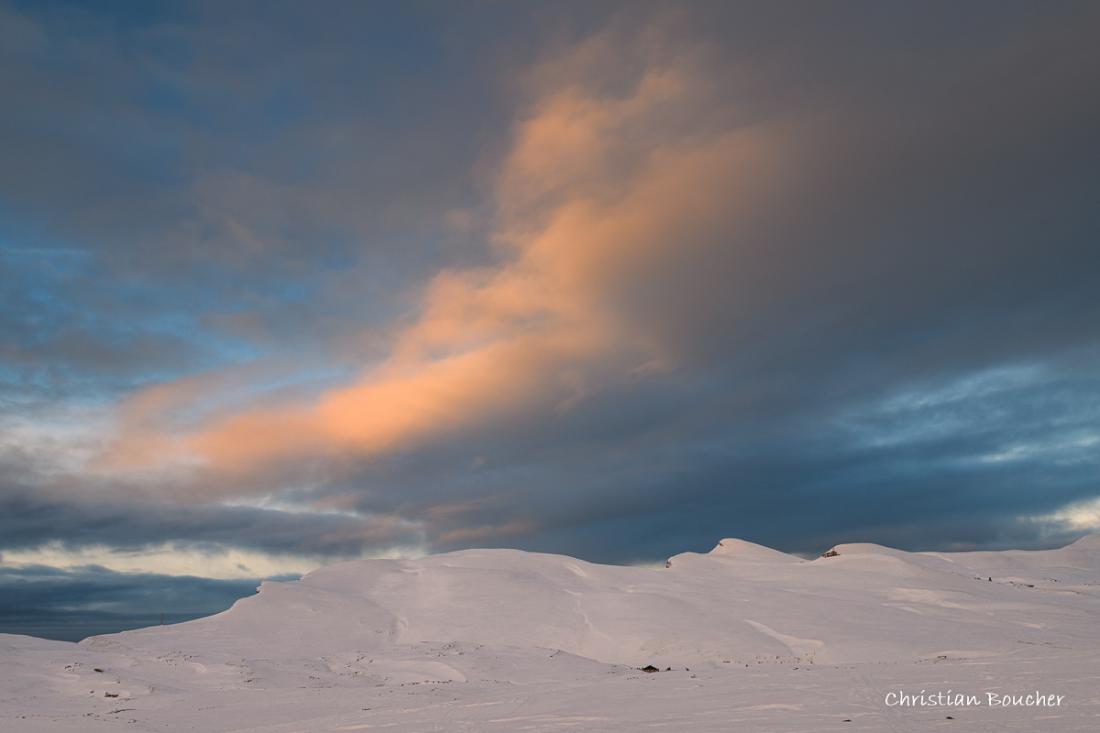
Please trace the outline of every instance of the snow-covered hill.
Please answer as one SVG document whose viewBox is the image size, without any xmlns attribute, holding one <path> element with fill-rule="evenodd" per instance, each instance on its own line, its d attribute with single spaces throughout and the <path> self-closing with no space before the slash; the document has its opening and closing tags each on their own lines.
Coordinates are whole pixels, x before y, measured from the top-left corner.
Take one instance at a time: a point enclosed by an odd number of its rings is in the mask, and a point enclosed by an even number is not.
<svg viewBox="0 0 1100 733">
<path fill-rule="evenodd" d="M 0 730 L 14 731 L 115 729 L 172 731 L 501 730 L 629 730 L 653 726 L 676 730 L 1095 730 L 1100 698 L 1100 536 L 1090 536 L 1060 550 L 956 553 L 910 553 L 870 544 L 838 545 L 827 557 L 805 560 L 737 539 L 722 540 L 709 554 L 677 554 L 662 568 L 597 565 L 562 556 L 507 550 L 470 550 L 410 560 L 367 560 L 328 566 L 292 583 L 268 583 L 224 613 L 200 620 L 87 639 L 77 645 L 0 634 Z M 889 692 L 975 694 L 983 704 L 961 707 L 887 705 Z M 987 696 L 1038 692 L 1065 696 L 1059 706 L 989 707 Z"/>
</svg>

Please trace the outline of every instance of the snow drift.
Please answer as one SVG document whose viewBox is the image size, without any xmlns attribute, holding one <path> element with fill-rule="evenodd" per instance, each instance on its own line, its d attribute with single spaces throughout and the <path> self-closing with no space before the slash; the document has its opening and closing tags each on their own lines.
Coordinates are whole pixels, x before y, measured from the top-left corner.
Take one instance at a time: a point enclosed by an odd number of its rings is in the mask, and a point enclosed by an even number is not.
<svg viewBox="0 0 1100 733">
<path fill-rule="evenodd" d="M 555 730 L 577 705 L 601 712 L 581 729 L 625 729 L 648 704 L 655 715 L 688 715 L 686 706 L 705 704 L 717 731 L 740 709 L 733 698 L 705 702 L 707 691 L 734 684 L 744 709 L 753 707 L 753 695 L 773 700 L 761 722 L 807 712 L 805 703 L 779 680 L 800 670 L 807 695 L 821 695 L 844 680 L 877 695 L 866 670 L 888 666 L 901 685 L 909 672 L 947 663 L 960 685 L 981 669 L 987 686 L 1039 678 L 1075 689 L 1088 678 L 1073 671 L 1100 660 L 1100 536 L 1090 536 L 1059 550 L 1023 552 L 910 553 L 870 544 L 839 544 L 829 556 L 808 560 L 735 539 L 722 540 L 709 554 L 677 554 L 662 568 L 598 565 L 563 556 L 507 550 L 469 550 L 409 560 L 362 560 L 325 567 L 293 582 L 269 583 L 221 614 L 196 621 L 90 638 L 76 645 L 0 635 L 0 722 L 5 730 L 89 730 L 89 718 L 114 726 L 123 707 L 128 718 L 160 730 L 195 725 L 194 696 L 237 694 L 223 703 L 247 718 L 296 690 L 321 689 L 327 697 L 378 692 L 424 685 L 453 685 L 435 712 L 401 718 L 384 700 L 375 700 L 361 727 L 372 726 L 390 714 L 397 727 L 468 718 L 472 730 L 487 724 L 470 700 L 498 706 L 501 690 L 517 690 L 549 707 L 564 704 L 563 689 L 605 690 L 586 703 L 574 701 L 516 727 Z M 1072 712 L 1050 717 L 1046 729 L 1071 730 L 1099 705 L 1094 686 L 1076 697 Z M 636 670 L 651 664 L 682 686 L 683 699 L 658 701 Z M 835 703 L 821 707 L 849 729 L 894 711 L 867 701 L 841 719 Z M 345 729 L 307 705 L 285 720 L 310 720 L 307 730 Z M 223 715 L 200 730 L 249 730 L 231 715 Z M 708 729 L 707 715 L 696 715 L 679 729 Z M 991 712 L 978 722 L 1001 728 L 1007 723 Z"/>
</svg>

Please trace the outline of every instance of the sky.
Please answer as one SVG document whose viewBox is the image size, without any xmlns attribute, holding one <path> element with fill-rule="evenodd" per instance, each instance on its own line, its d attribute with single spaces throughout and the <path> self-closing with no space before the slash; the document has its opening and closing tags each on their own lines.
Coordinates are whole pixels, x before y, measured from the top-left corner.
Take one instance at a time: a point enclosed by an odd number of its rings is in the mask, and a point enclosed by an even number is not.
<svg viewBox="0 0 1100 733">
<path fill-rule="evenodd" d="M 293 577 L 323 564 L 362 557 L 405 557 L 472 547 L 512 547 L 617 563 L 650 563 L 733 536 L 795 553 L 818 553 L 838 542 L 870 541 L 913 550 L 1054 547 L 1100 528 L 1100 56 L 1097 3 L 939 2 L 756 3 L 82 2 L 0 0 L 0 630 L 67 637 L 218 611 L 269 577 Z"/>
</svg>

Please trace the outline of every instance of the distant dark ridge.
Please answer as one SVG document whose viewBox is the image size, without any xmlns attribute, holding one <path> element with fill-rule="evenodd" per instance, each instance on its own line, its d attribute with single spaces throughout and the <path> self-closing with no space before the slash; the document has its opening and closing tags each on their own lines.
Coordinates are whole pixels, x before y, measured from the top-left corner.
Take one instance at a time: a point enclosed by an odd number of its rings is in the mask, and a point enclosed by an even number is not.
<svg viewBox="0 0 1100 733">
<path fill-rule="evenodd" d="M 64 611 L 41 609 L 0 610 L 0 633 L 19 634 L 60 641 L 79 641 L 90 636 L 112 633 L 161 624 L 161 614 L 130 614 L 83 610 Z M 198 612 L 181 614 L 165 613 L 162 620 L 166 624 L 180 623 L 210 614 Z"/>
</svg>

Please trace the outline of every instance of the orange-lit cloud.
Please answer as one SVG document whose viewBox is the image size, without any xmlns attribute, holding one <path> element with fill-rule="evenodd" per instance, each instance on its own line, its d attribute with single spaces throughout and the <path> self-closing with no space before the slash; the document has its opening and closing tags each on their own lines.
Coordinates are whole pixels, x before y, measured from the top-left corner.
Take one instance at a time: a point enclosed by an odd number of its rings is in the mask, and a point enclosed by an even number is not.
<svg viewBox="0 0 1100 733">
<path fill-rule="evenodd" d="M 185 430 L 149 431 L 148 414 L 175 407 L 202 392 L 202 379 L 157 387 L 132 397 L 123 414 L 124 432 L 110 455 L 116 466 L 134 466 L 158 450 L 188 458 L 222 474 L 239 475 L 307 457 L 372 456 L 406 448 L 516 414 L 553 416 L 572 407 L 607 380 L 652 373 L 675 363 L 676 353 L 666 353 L 649 323 L 638 323 L 626 303 L 660 281 L 663 272 L 701 249 L 730 246 L 730 224 L 774 171 L 778 147 L 763 130 L 725 126 L 693 53 L 669 59 L 641 48 L 611 85 L 591 65 L 611 59 L 608 39 L 595 39 L 537 68 L 528 78 L 538 92 L 519 122 L 493 188 L 495 267 L 441 270 L 427 285 L 415 317 L 395 331 L 388 355 L 351 385 L 331 390 L 314 399 L 275 406 L 259 405 L 213 417 Z"/>
</svg>

